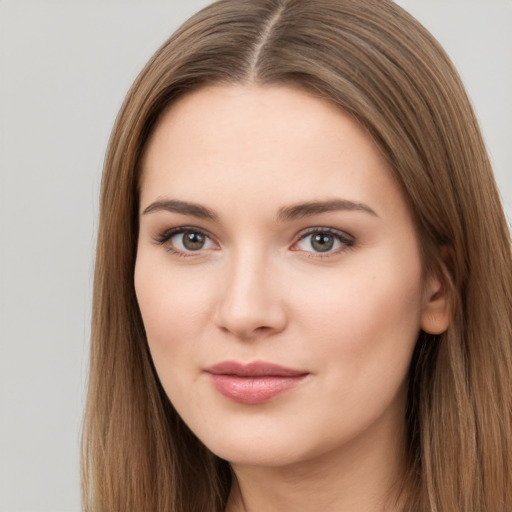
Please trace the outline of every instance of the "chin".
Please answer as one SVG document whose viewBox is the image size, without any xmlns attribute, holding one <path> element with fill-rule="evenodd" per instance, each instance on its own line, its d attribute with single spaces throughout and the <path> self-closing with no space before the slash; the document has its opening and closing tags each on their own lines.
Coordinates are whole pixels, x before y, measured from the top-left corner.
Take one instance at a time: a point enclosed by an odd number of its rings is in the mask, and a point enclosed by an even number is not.
<svg viewBox="0 0 512 512">
<path fill-rule="evenodd" d="M 268 424 L 254 428 L 247 425 L 238 429 L 219 427 L 216 432 L 195 432 L 206 447 L 216 455 L 234 465 L 275 468 L 289 466 L 307 462 L 323 457 L 335 452 L 344 445 L 349 445 L 357 433 L 348 431 L 345 436 L 329 434 L 314 433 L 309 429 L 302 428 L 295 430 L 287 422 L 273 427 Z"/>
<path fill-rule="evenodd" d="M 311 442 L 311 433 L 307 436 L 302 436 L 295 432 L 291 431 L 288 424 L 283 425 L 273 428 L 268 424 L 260 425 L 253 429 L 249 424 L 224 426 L 218 424 L 215 430 L 192 429 L 194 433 L 209 450 L 219 457 L 235 465 L 243 465 L 277 467 L 296 463 L 303 459 L 308 457 L 308 446 Z"/>
<path fill-rule="evenodd" d="M 244 466 L 267 467 L 275 467 L 273 468 L 288 466 L 306 460 L 308 457 L 304 454 L 293 451 L 293 448 L 281 443 L 272 442 L 268 440 L 265 442 L 254 442 L 241 445 L 235 444 L 219 446 L 207 446 L 211 451 L 218 456 L 233 465 Z"/>
</svg>

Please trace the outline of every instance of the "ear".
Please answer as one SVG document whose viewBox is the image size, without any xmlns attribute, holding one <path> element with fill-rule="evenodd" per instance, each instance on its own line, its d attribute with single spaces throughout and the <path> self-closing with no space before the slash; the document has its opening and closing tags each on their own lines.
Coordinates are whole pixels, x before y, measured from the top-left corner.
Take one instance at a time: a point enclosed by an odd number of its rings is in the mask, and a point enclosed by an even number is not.
<svg viewBox="0 0 512 512">
<path fill-rule="evenodd" d="M 447 330 L 452 321 L 453 313 L 454 291 L 453 283 L 447 268 L 447 264 L 448 248 L 443 248 L 442 253 L 443 260 L 440 268 L 436 271 L 430 272 L 425 281 L 423 309 L 421 316 L 421 328 L 424 332 L 435 335 L 440 334 Z"/>
</svg>

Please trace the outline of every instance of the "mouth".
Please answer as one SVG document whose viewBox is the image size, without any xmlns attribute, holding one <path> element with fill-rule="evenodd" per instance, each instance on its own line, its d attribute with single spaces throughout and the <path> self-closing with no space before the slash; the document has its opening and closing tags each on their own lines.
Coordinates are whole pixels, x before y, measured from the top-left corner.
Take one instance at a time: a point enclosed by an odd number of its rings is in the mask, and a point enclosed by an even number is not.
<svg viewBox="0 0 512 512">
<path fill-rule="evenodd" d="M 210 367 L 205 370 L 210 377 L 213 387 L 226 398 L 239 403 L 251 405 L 262 404 L 294 388 L 308 376 L 309 372 L 293 369 L 270 363 L 259 361 L 247 364 L 239 363 L 235 361 L 225 361 Z"/>
</svg>

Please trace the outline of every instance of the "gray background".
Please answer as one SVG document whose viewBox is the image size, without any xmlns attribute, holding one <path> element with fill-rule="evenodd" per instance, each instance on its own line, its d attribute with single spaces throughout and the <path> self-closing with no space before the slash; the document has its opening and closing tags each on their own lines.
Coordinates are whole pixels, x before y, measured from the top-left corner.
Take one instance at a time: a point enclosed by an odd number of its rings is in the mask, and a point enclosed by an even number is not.
<svg viewBox="0 0 512 512">
<path fill-rule="evenodd" d="M 187 16 L 208 2 L 204 0 L 132 1 L 96 1 L 0 0 L 0 380 L 0 512 L 71 512 L 79 510 L 79 439 L 87 366 L 93 260 L 100 172 L 110 130 L 127 89 L 150 55 Z M 512 0 L 403 0 L 398 2 L 419 18 L 443 44 L 459 68 L 475 106 L 493 162 L 509 220 L 512 210 Z"/>
</svg>

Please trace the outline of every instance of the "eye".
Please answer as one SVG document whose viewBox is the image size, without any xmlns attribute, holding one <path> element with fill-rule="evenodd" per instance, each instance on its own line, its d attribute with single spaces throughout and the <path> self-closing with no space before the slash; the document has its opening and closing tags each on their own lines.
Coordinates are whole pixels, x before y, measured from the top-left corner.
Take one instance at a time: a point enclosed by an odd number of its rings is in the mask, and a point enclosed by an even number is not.
<svg viewBox="0 0 512 512">
<path fill-rule="evenodd" d="M 299 239 L 292 247 L 293 250 L 298 250 L 307 252 L 322 253 L 338 252 L 338 251 L 348 247 L 352 247 L 354 243 L 353 238 L 341 232 L 327 228 L 319 228 L 301 235 Z"/>
<path fill-rule="evenodd" d="M 183 255 L 187 253 L 196 252 L 203 250 L 215 248 L 217 246 L 210 237 L 202 231 L 195 228 L 181 227 L 168 230 L 161 234 L 156 240 L 157 243 L 161 245 L 166 245 L 167 249 L 171 252 Z"/>
</svg>

